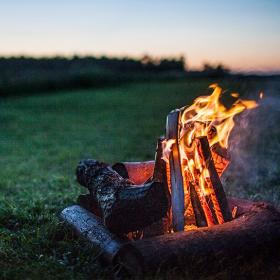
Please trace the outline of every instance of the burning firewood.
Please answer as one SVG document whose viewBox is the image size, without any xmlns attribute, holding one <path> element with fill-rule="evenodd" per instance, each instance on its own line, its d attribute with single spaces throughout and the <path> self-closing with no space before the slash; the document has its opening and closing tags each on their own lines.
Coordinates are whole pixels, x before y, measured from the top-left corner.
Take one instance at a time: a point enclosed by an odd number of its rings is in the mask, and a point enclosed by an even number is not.
<svg viewBox="0 0 280 280">
<path fill-rule="evenodd" d="M 164 183 L 152 181 L 148 183 L 139 186 L 134 184 L 129 180 L 122 177 L 107 164 L 93 160 L 84 160 L 78 164 L 76 175 L 78 182 L 89 189 L 91 199 L 100 211 L 103 222 L 108 228 L 114 232 L 121 233 L 126 233 L 141 229 L 157 221 L 166 216 L 169 208 L 169 200 Z"/>
<path fill-rule="evenodd" d="M 209 171 L 209 176 L 210 196 L 213 204 L 216 217 L 220 225 L 221 224 L 231 220 L 232 216 L 230 211 L 225 193 L 219 177 L 215 167 L 214 161 L 213 161 L 208 141 L 206 136 L 200 137 L 196 139 L 200 156 L 203 158 L 203 163 L 205 163 L 205 168 Z"/>
<path fill-rule="evenodd" d="M 205 217 L 208 226 L 224 223 L 231 220 L 232 216 L 228 207 L 226 196 L 219 177 L 229 164 L 229 157 L 227 152 L 228 140 L 231 131 L 234 126 L 234 116 L 246 109 L 255 108 L 257 105 L 255 101 L 238 99 L 230 108 L 225 107 L 219 100 L 223 90 L 217 85 L 209 86 L 214 89 L 212 95 L 198 97 L 191 106 L 175 110 L 170 113 L 167 118 L 166 135 L 166 141 L 164 149 L 164 157 L 167 163 L 166 166 L 167 172 L 170 176 L 170 185 L 172 200 L 172 212 L 173 230 L 176 231 L 188 230 L 188 225 L 192 225 L 191 221 L 196 220 L 196 225 L 201 226 L 205 224 L 202 217 Z"/>
<path fill-rule="evenodd" d="M 194 212 L 195 220 L 195 225 L 198 227 L 202 227 L 207 226 L 207 220 L 206 222 L 205 212 L 204 212 L 199 199 L 196 191 L 193 185 L 190 184 L 189 186 L 189 190 L 192 207 Z"/>
<path fill-rule="evenodd" d="M 180 114 L 180 110 L 175 110 L 170 113 L 167 118 L 166 131 L 166 140 L 172 140 L 174 141 L 169 157 L 169 163 L 171 183 L 171 193 L 172 203 L 171 201 L 172 209 L 172 215 L 173 231 L 180 231 L 184 230 L 185 224 L 185 220 L 184 216 L 185 208 L 184 197 L 185 199 L 184 190 L 184 185 L 181 167 L 181 162 L 179 149 L 178 142 L 178 129 Z"/>
</svg>

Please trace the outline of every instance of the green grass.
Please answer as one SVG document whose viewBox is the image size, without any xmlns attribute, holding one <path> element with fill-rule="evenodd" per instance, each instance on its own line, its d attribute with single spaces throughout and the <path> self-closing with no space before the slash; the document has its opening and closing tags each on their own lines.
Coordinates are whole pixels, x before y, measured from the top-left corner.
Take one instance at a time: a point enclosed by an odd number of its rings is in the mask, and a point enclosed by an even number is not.
<svg viewBox="0 0 280 280">
<path fill-rule="evenodd" d="M 54 94 L 1 100 L 0 107 L 1 134 L 0 139 L 0 279 L 66 279 L 86 279 L 93 274 L 93 278 L 104 277 L 104 269 L 100 267 L 96 261 L 98 254 L 81 241 L 76 239 L 68 229 L 57 218 L 59 212 L 68 205 L 74 203 L 78 195 L 86 191 L 75 182 L 75 168 L 79 160 L 85 158 L 95 158 L 111 163 L 118 161 L 148 160 L 153 158 L 157 137 L 164 134 L 166 114 L 173 109 L 191 103 L 194 97 L 207 92 L 208 80 L 197 81 L 161 83 L 142 83 L 106 89 L 65 92 Z M 229 182 L 228 193 L 251 198 L 256 193 L 262 198 L 270 200 L 277 205 L 280 201 L 279 182 L 265 189 L 260 186 L 238 187 L 236 191 Z M 235 90 L 257 93 L 251 83 L 234 84 L 226 82 L 225 87 Z M 279 148 L 279 132 L 273 136 Z M 228 175 L 227 182 L 235 181 L 232 174 Z"/>
</svg>

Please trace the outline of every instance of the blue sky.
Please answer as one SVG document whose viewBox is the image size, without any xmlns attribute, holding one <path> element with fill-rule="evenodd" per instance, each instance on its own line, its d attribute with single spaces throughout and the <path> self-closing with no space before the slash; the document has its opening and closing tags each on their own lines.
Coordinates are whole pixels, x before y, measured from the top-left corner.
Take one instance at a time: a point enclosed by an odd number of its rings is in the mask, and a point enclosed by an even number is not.
<svg viewBox="0 0 280 280">
<path fill-rule="evenodd" d="M 234 70 L 247 70 L 280 71 L 280 1 L 268 0 L 246 0 L 224 1 L 218 0 L 206 1 L 198 0 L 194 1 L 134 0 L 82 0 L 78 1 L 54 0 L 43 1 L 37 0 L 9 0 L 1 3 L 0 10 L 0 32 L 1 38 L 0 55 L 16 55 L 20 54 L 37 55 L 49 55 L 96 54 L 140 56 L 147 53 L 156 56 L 164 56 L 185 55 L 190 67 L 199 67 L 205 62 L 217 63 L 222 62 Z"/>
</svg>

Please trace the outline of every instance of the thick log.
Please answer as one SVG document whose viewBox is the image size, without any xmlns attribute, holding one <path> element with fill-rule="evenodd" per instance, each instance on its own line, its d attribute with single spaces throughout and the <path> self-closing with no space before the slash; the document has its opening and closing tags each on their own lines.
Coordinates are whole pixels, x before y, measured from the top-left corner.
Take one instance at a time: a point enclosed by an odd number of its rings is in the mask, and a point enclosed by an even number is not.
<svg viewBox="0 0 280 280">
<path fill-rule="evenodd" d="M 75 232 L 89 241 L 92 246 L 100 250 L 100 256 L 103 260 L 106 263 L 113 266 L 115 271 L 115 276 L 122 277 L 133 274 L 142 274 L 142 257 L 136 249 L 130 244 L 125 242 L 109 231 L 107 227 L 104 226 L 101 219 L 80 206 L 78 205 L 74 205 L 66 208 L 61 212 L 60 217 L 63 221 L 70 225 Z"/>
<path fill-rule="evenodd" d="M 197 142 L 200 155 L 204 160 L 204 161 L 209 172 L 211 185 L 212 187 L 213 195 L 211 195 L 211 199 L 213 203 L 215 210 L 216 216 L 219 223 L 230 221 L 232 217 L 228 204 L 227 198 L 218 174 L 216 169 L 214 163 L 209 145 L 208 141 L 206 136 L 204 137 L 200 137 L 196 139 Z"/>
<path fill-rule="evenodd" d="M 269 205 L 264 203 L 258 203 L 246 202 L 244 207 L 242 200 L 236 200 L 231 204 L 236 206 L 240 209 L 246 209 L 246 212 L 237 218 L 224 224 L 201 228 L 185 232 L 178 232 L 157 237 L 140 240 L 133 243 L 134 247 L 139 250 L 144 260 L 143 272 L 159 271 L 169 269 L 180 268 L 184 271 L 184 275 L 191 275 L 195 278 L 205 276 L 210 276 L 214 273 L 218 273 L 225 270 L 236 273 L 240 272 L 240 267 L 245 268 L 253 265 L 256 270 L 258 268 L 263 269 L 264 262 L 268 263 L 272 262 L 276 264 L 280 262 L 280 214 L 276 209 Z"/>
<path fill-rule="evenodd" d="M 159 182 L 152 182 L 138 186 L 133 184 L 130 180 L 123 178 L 108 165 L 94 160 L 84 160 L 78 165 L 76 174 L 78 182 L 89 189 L 94 205 L 97 205 L 100 210 L 103 223 L 112 231 L 118 233 L 126 233 L 142 229 L 166 216 L 169 208 L 169 201 L 164 184 Z"/>
<path fill-rule="evenodd" d="M 184 217 L 185 208 L 184 201 L 184 182 L 181 169 L 180 155 L 179 151 L 178 138 L 178 127 L 180 114 L 180 110 L 174 110 L 167 116 L 166 131 L 166 140 L 174 139 L 175 143 L 173 144 L 171 152 L 169 156 L 169 163 L 171 183 L 171 194 L 172 216 L 173 231 L 183 231 L 185 226 Z"/>
<path fill-rule="evenodd" d="M 191 275 L 193 279 L 224 273 L 229 276 L 236 277 L 244 277 L 243 271 L 248 272 L 248 268 L 263 271 L 265 279 L 272 279 L 266 270 L 278 265 L 280 260 L 280 213 L 273 207 L 265 203 L 254 203 L 250 201 L 238 199 L 228 199 L 231 207 L 238 206 L 238 218 L 224 224 L 201 228 L 184 232 L 178 232 L 131 242 L 124 242 L 109 231 L 98 217 L 78 206 L 71 206 L 62 211 L 61 216 L 63 220 L 73 227 L 78 234 L 84 237 L 95 247 L 99 248 L 107 263 L 116 267 L 116 276 L 120 277 L 129 275 L 138 276 L 144 273 L 156 273 L 170 269 L 182 269 L 185 275 Z"/>
</svg>

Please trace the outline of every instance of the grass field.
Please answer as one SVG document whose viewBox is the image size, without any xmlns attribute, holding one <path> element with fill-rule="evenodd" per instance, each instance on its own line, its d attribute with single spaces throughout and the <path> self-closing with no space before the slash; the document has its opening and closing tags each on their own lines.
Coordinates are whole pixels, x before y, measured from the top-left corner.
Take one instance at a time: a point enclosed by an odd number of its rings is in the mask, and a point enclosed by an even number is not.
<svg viewBox="0 0 280 280">
<path fill-rule="evenodd" d="M 64 92 L 48 95 L 34 96 L 1 100 L 0 107 L 1 134 L 0 139 L 0 279 L 88 279 L 90 274 L 95 278 L 101 277 L 105 274 L 96 261 L 97 252 L 92 251 L 84 242 L 76 239 L 64 225 L 59 222 L 57 215 L 63 208 L 74 202 L 78 195 L 85 190 L 75 182 L 75 168 L 79 160 L 87 157 L 99 159 L 111 163 L 124 160 L 128 161 L 153 159 L 157 137 L 164 134 L 166 114 L 173 109 L 191 103 L 194 97 L 206 93 L 209 80 L 197 81 L 161 83 L 144 83 L 104 89 Z M 272 103 L 269 115 L 253 115 L 252 122 L 258 119 L 258 128 L 266 116 L 272 124 L 263 130 L 257 129 L 258 136 L 264 132 L 264 139 L 270 139 L 267 145 L 259 138 L 253 137 L 250 129 L 240 127 L 235 134 L 242 130 L 246 137 L 236 149 L 243 150 L 246 160 L 254 159 L 250 172 L 256 171 L 255 177 L 261 185 L 247 179 L 242 187 L 244 169 L 238 169 L 238 158 L 233 159 L 234 164 L 224 179 L 227 192 L 232 195 L 257 199 L 266 199 L 280 206 L 279 173 L 279 131 Z M 264 88 L 268 85 L 244 82 L 236 84 L 227 82 L 223 85 L 233 91 L 238 90 L 247 95 L 257 96 L 259 87 Z M 273 84 L 274 90 L 272 94 L 275 99 L 280 91 L 279 82 Z M 268 170 L 262 170 L 264 164 Z M 250 133 L 251 137 L 245 131 Z"/>
</svg>

